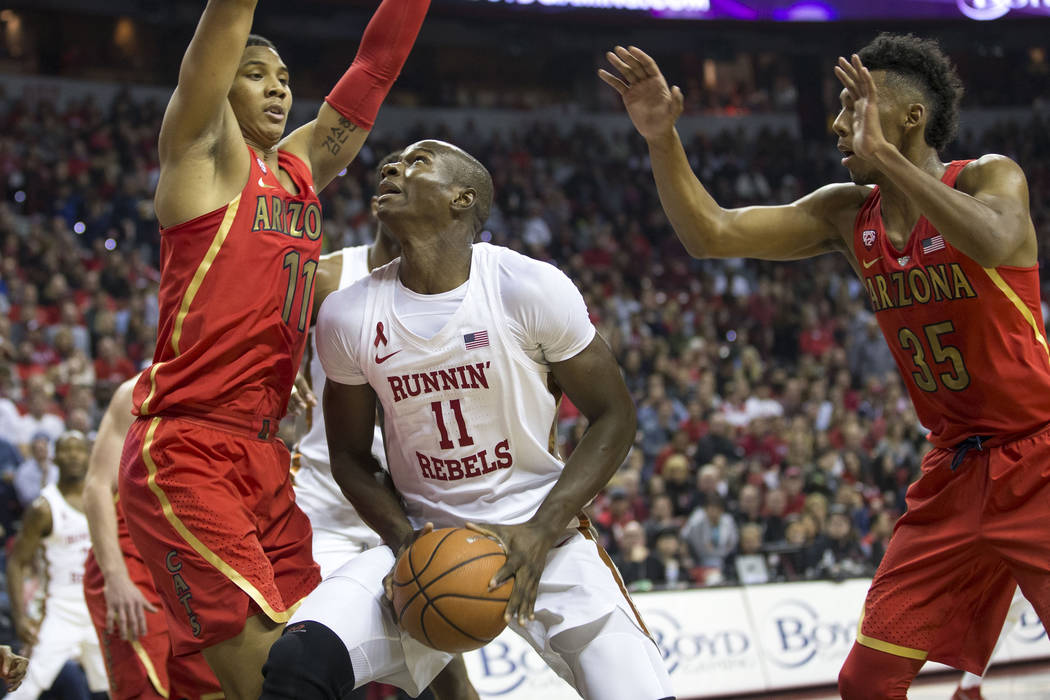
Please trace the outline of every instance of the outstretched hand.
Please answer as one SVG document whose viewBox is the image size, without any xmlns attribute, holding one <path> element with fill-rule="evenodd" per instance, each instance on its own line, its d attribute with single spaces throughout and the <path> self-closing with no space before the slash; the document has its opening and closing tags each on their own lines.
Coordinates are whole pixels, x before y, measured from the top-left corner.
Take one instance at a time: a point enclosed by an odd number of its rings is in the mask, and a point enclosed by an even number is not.
<svg viewBox="0 0 1050 700">
<path fill-rule="evenodd" d="M 515 617 L 520 627 L 533 618 L 540 577 L 545 567 L 547 555 L 553 545 L 558 533 L 551 533 L 549 528 L 526 522 L 518 525 L 504 525 L 467 523 L 466 527 L 500 542 L 507 556 L 506 562 L 495 574 L 489 584 L 489 591 L 494 590 L 513 577 L 514 584 L 508 601 L 504 618 L 509 624 Z"/>
<path fill-rule="evenodd" d="M 862 159 L 869 159 L 882 147 L 888 144 L 884 136 L 879 119 L 877 87 L 869 71 L 863 64 L 857 54 L 853 54 L 848 62 L 844 57 L 839 57 L 835 72 L 836 76 L 847 90 L 852 101 L 852 151 Z"/>
<path fill-rule="evenodd" d="M 598 72 L 599 77 L 619 93 L 634 125 L 643 138 L 650 140 L 666 136 L 673 128 L 676 121 L 683 111 L 683 94 L 677 86 L 670 88 L 655 61 L 640 48 L 616 46 L 614 50 L 606 53 L 606 57 L 619 76 L 600 68 Z"/>
</svg>

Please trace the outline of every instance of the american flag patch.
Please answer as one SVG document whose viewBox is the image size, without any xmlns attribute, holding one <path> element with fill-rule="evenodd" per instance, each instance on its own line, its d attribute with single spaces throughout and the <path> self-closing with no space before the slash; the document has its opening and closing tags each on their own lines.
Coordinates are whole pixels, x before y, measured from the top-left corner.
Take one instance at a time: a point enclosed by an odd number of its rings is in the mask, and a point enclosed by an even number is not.
<svg viewBox="0 0 1050 700">
<path fill-rule="evenodd" d="M 465 334 L 463 338 L 465 345 L 465 349 L 469 350 L 489 346 L 489 340 L 487 330 L 483 330 Z"/>
<path fill-rule="evenodd" d="M 945 249 L 945 243 L 942 235 L 938 234 L 938 235 L 921 240 L 922 253 L 930 253 L 935 251 Z"/>
</svg>

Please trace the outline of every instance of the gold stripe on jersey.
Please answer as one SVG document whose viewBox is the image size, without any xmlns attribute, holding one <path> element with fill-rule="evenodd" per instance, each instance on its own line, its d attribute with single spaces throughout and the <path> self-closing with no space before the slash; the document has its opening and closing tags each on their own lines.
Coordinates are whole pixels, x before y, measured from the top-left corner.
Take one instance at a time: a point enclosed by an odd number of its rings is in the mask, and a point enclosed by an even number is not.
<svg viewBox="0 0 1050 700">
<path fill-rule="evenodd" d="M 179 312 L 176 317 L 171 340 L 172 349 L 177 357 L 180 353 L 179 345 L 183 324 L 192 303 L 207 273 L 228 235 L 238 210 L 241 197 L 239 193 L 228 205 L 223 219 L 218 228 L 211 244 L 203 259 L 196 270 L 193 277 L 184 294 Z"/>
<path fill-rule="evenodd" d="M 134 650 L 146 672 L 148 678 L 155 691 L 162 697 L 166 699 L 169 698 L 169 691 L 161 683 L 151 659 L 139 640 L 135 640 L 130 643 Z"/>
<path fill-rule="evenodd" d="M 873 638 L 866 635 L 862 634 L 861 630 L 865 617 L 866 610 L 862 608 L 862 612 L 858 623 L 856 639 L 857 643 L 872 649 L 897 656 L 907 658 L 924 661 L 928 658 L 928 651 L 920 650 L 898 645 Z"/>
<path fill-rule="evenodd" d="M 201 262 L 198 266 L 183 296 L 179 311 L 176 316 L 171 339 L 171 345 L 176 358 L 180 353 L 180 343 L 183 325 L 192 303 L 206 275 L 229 233 L 239 207 L 241 195 L 239 193 L 228 205 L 222 221 L 219 226 L 209 248 Z M 165 362 L 153 364 L 149 373 L 151 387 L 147 396 L 140 405 L 139 410 L 140 415 L 149 415 L 149 405 L 156 393 L 156 373 Z"/>
<path fill-rule="evenodd" d="M 295 608 L 277 612 L 258 589 L 241 574 L 216 554 L 195 536 L 174 512 L 172 505 L 162 488 L 156 483 L 157 467 L 150 452 L 155 432 L 161 421 L 161 417 L 155 417 L 151 421 L 144 440 L 141 453 L 148 470 L 147 485 L 160 502 L 164 515 L 173 528 L 194 551 L 229 579 L 255 602 L 264 613 L 275 622 L 287 622 Z"/>
<path fill-rule="evenodd" d="M 995 268 L 982 268 L 992 281 L 1004 294 L 1008 299 L 1017 309 L 1033 331 L 1036 340 L 1040 343 L 1050 360 L 1050 349 L 1046 339 L 1040 331 L 1037 323 L 1030 310 L 998 272 Z"/>
<path fill-rule="evenodd" d="M 222 692 L 214 692 L 212 693 L 203 694 L 200 696 L 200 700 L 224 700 L 226 695 Z"/>
</svg>

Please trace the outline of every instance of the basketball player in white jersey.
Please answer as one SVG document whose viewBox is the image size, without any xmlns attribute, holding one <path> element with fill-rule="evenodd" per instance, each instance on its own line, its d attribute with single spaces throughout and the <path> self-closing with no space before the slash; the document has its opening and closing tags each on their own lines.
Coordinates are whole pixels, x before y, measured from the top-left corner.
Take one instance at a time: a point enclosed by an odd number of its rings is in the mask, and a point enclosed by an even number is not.
<svg viewBox="0 0 1050 700">
<path fill-rule="evenodd" d="M 506 613 L 512 625 L 560 675 L 589 700 L 657 700 L 673 696 L 660 654 L 580 512 L 622 463 L 635 433 L 635 410 L 609 347 L 595 333 L 580 293 L 561 271 L 503 248 L 471 243 L 487 218 L 492 199 L 492 178 L 479 162 L 452 144 L 425 140 L 402 151 L 399 161 L 385 166 L 377 203 L 378 216 L 402 246 L 402 257 L 325 300 L 318 319 L 316 347 L 327 375 L 323 404 L 334 477 L 361 516 L 386 544 L 366 551 L 330 575 L 306 600 L 269 653 L 262 698 L 337 698 L 345 689 L 378 679 L 416 695 L 451 658 L 401 634 L 390 611 L 384 581 L 399 554 L 428 526 L 472 526 L 501 540 L 509 558 L 490 585 L 515 578 Z M 590 422 L 586 434 L 565 463 L 548 450 L 557 405 L 548 380 L 563 388 Z M 380 468 L 371 451 L 377 397 L 382 403 L 391 483 L 374 479 Z"/>
<path fill-rule="evenodd" d="M 107 684 L 101 651 L 92 626 L 83 591 L 84 564 L 90 545 L 89 531 L 82 505 L 82 493 L 90 448 L 83 433 L 67 430 L 56 442 L 54 461 L 60 470 L 58 482 L 45 487 L 24 516 L 22 530 L 15 540 L 13 551 L 7 565 L 8 587 L 16 632 L 27 650 L 30 661 L 24 684 L 6 697 L 16 700 L 35 700 L 40 693 L 50 688 L 66 661 L 74 658 L 83 666 L 92 693 L 106 691 Z M 42 619 L 38 626 L 26 617 L 23 597 L 25 573 L 31 568 L 35 556 L 42 548 L 45 565 L 46 585 Z"/>
<path fill-rule="evenodd" d="M 380 538 L 359 516 L 343 494 L 332 475 L 322 409 L 317 404 L 306 401 L 308 431 L 300 440 L 296 456 L 298 466 L 293 483 L 297 504 L 309 518 L 313 532 L 313 556 L 325 578 L 356 555 L 380 543 Z M 313 319 L 328 295 L 368 276 L 370 271 L 386 264 L 400 255 L 400 246 L 382 223 L 377 222 L 375 240 L 370 244 L 345 248 L 321 258 L 315 285 Z M 432 683 L 432 690 L 439 699 L 458 698 L 474 700 L 478 697 L 469 680 L 462 657 L 457 655 Z M 312 388 L 322 389 L 326 378 L 316 348 L 316 334 L 311 332 L 307 380 Z M 384 469 L 386 460 L 381 429 L 376 425 L 373 436 L 372 453 Z M 400 153 L 396 151 L 382 159 L 377 167 L 377 184 L 385 164 L 398 160 Z M 375 218 L 376 196 L 371 199 L 372 214 Z M 360 696 L 365 697 L 365 689 L 360 689 Z"/>
</svg>

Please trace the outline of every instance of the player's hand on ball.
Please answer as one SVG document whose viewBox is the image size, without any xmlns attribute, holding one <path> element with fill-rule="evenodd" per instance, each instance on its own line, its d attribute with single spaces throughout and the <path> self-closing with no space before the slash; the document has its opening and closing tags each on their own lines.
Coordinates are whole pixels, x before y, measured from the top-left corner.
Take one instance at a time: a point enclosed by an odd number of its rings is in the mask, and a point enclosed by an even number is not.
<svg viewBox="0 0 1050 700">
<path fill-rule="evenodd" d="M 489 590 L 493 590 L 511 578 L 515 580 L 506 608 L 505 619 L 508 623 L 516 618 L 519 625 L 523 626 L 527 620 L 534 619 L 534 609 L 540 577 L 546 565 L 546 557 L 561 530 L 552 532 L 549 527 L 528 522 L 516 525 L 504 525 L 467 523 L 466 527 L 499 541 L 506 553 L 507 561 L 489 582 Z"/>
<path fill-rule="evenodd" d="M 683 94 L 677 86 L 670 88 L 654 60 L 644 52 L 636 47 L 617 46 L 614 50 L 606 53 L 606 57 L 618 75 L 600 68 L 598 76 L 619 93 L 630 117 L 639 134 L 648 140 L 662 138 L 670 133 L 683 110 Z"/>
<path fill-rule="evenodd" d="M 29 659 L 14 653 L 10 647 L 6 645 L 0 645 L 0 676 L 6 683 L 8 691 L 14 691 L 19 687 L 25 676 Z"/>
</svg>

